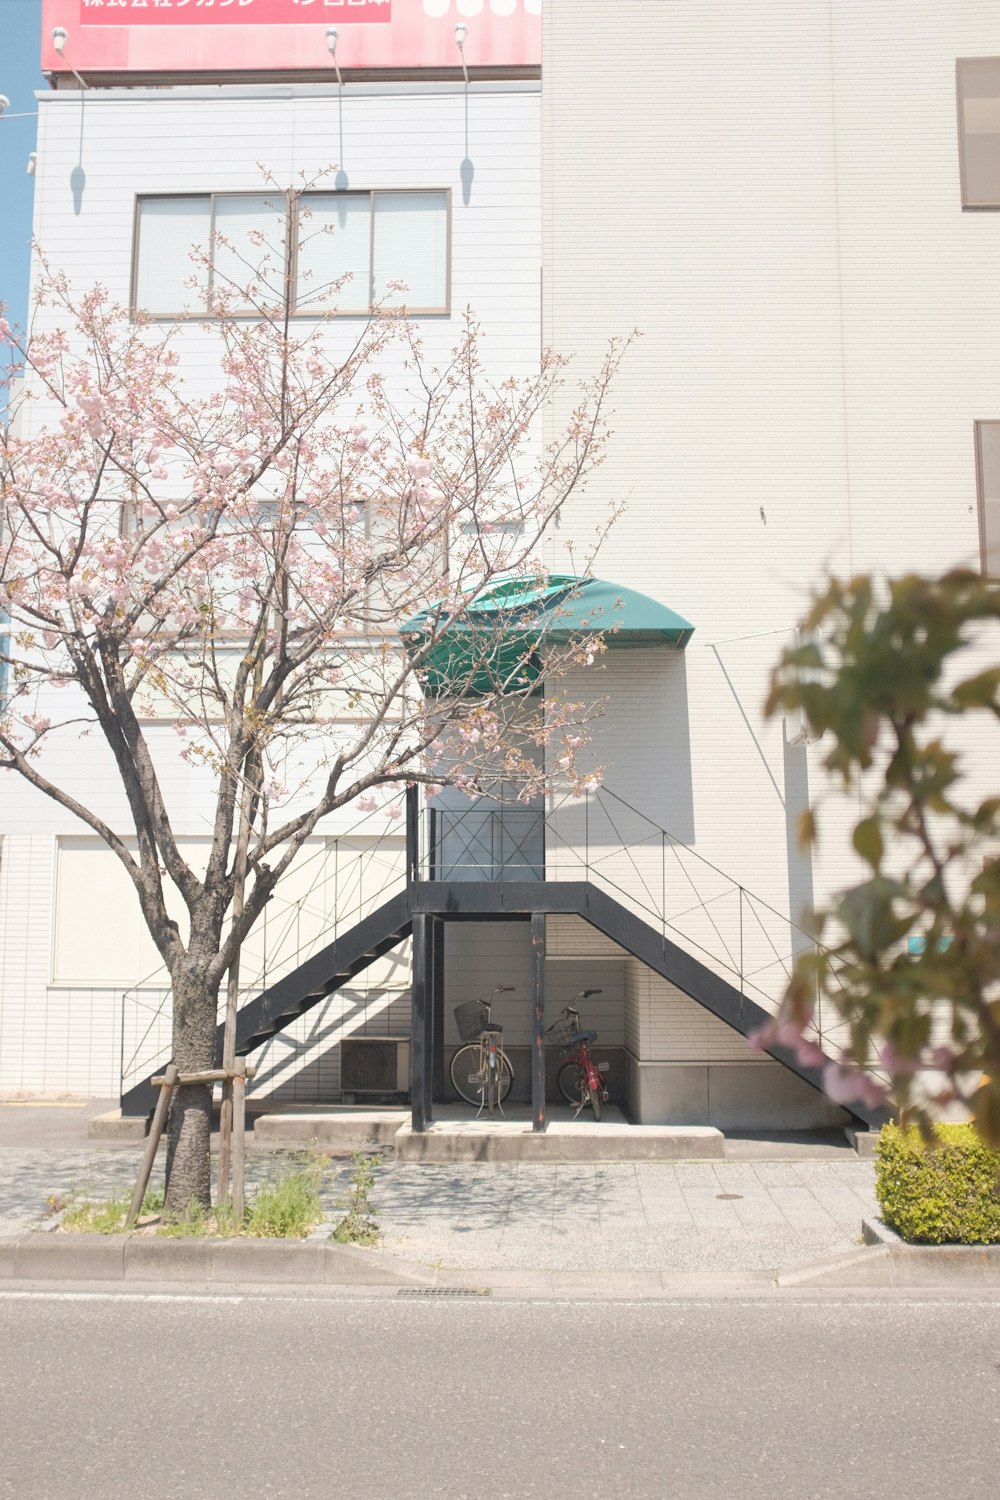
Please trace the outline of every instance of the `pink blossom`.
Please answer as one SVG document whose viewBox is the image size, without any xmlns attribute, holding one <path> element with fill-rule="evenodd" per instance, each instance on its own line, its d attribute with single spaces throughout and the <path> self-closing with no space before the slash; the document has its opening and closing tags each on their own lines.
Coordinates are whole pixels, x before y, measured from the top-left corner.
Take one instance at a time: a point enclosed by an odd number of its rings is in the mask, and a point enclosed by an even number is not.
<svg viewBox="0 0 1000 1500">
<path fill-rule="evenodd" d="M 777 1023 L 769 1022 L 762 1027 L 750 1032 L 747 1037 L 747 1041 L 750 1048 L 755 1051 L 765 1051 L 775 1044 L 777 1036 Z"/>
<path fill-rule="evenodd" d="M 856 1076 L 834 1063 L 828 1063 L 823 1071 L 823 1088 L 828 1098 L 834 1103 L 844 1105 L 854 1102 L 858 1097 Z"/>
<path fill-rule="evenodd" d="M 795 1050 L 799 1061 L 802 1066 L 817 1069 L 824 1067 L 827 1060 L 821 1048 L 815 1042 L 806 1039 L 799 1042 Z"/>
<path fill-rule="evenodd" d="M 918 1065 L 917 1060 L 899 1053 L 891 1041 L 887 1041 L 881 1047 L 879 1053 L 880 1066 L 893 1077 L 905 1077 L 912 1076 L 916 1073 Z"/>
</svg>

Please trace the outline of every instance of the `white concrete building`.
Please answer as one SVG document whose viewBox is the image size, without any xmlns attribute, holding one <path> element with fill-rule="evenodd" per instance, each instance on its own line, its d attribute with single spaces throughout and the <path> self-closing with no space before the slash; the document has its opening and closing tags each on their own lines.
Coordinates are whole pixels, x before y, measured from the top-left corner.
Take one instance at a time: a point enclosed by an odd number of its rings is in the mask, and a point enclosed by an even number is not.
<svg viewBox="0 0 1000 1500">
<path fill-rule="evenodd" d="M 89 69 L 85 94 L 66 70 L 40 103 L 35 232 L 51 260 L 83 283 L 99 275 L 120 298 L 158 296 L 159 259 L 143 263 L 143 234 L 170 236 L 169 204 L 188 214 L 259 191 L 261 161 L 283 182 L 339 165 L 336 192 L 425 194 L 448 251 L 422 323 L 427 340 L 449 346 L 457 310 L 474 305 L 497 370 L 524 371 L 546 342 L 593 366 L 609 337 L 641 329 L 615 391 L 615 442 L 607 463 L 563 523 L 566 543 L 591 535 L 617 496 L 629 505 L 601 552 L 598 575 L 671 608 L 696 628 L 685 649 L 660 643 L 609 652 L 596 683 L 609 702 L 594 745 L 607 788 L 588 810 L 559 803 L 546 818 L 546 879 L 588 881 L 747 1000 L 772 1010 L 808 904 L 852 877 L 842 814 L 829 813 L 816 865 L 796 849 L 794 823 L 820 784 L 819 749 L 760 713 L 769 671 L 824 570 L 928 570 L 981 562 L 1000 544 L 1000 415 L 994 355 L 1000 192 L 1000 20 L 989 0 L 924 5 L 679 0 L 662 7 L 624 0 L 596 16 L 585 0 L 550 0 L 542 9 L 542 67 L 475 65 L 473 36 L 513 7 L 436 4 L 425 25 L 468 24 L 468 87 L 451 52 L 446 65 L 350 68 L 306 82 L 300 67 L 206 71 Z M 118 1095 L 159 1065 L 170 1026 L 162 976 L 113 855 L 11 776 L 0 781 L 0 1088 Z M 750 1128 L 832 1124 L 846 1117 L 779 1061 L 753 1053 L 705 975 L 681 984 L 575 910 L 549 908 L 545 981 L 550 1015 L 587 985 L 604 991 L 585 1016 L 609 1052 L 614 1090 L 636 1119 Z M 341 1099 L 343 1040 L 410 1036 L 409 946 L 400 944 L 268 1042 L 259 1055 L 258 1096 L 320 1101 Z M 262 986 L 322 947 L 402 874 L 402 841 L 351 830 L 342 817 L 291 881 L 255 948 Z M 453 1006 L 495 982 L 515 986 L 498 1007 L 523 1098 L 530 1087 L 532 952 L 528 922 L 446 923 L 443 1049 L 454 1049 Z M 178 766 L 190 839 L 204 828 L 197 778 Z M 74 744 L 72 774 L 92 786 L 99 763 Z M 125 816 L 112 781 L 96 792 L 109 815 Z M 574 570 L 561 540 L 546 559 L 554 574 Z M 406 1082 L 406 1046 L 388 1072 Z"/>
</svg>

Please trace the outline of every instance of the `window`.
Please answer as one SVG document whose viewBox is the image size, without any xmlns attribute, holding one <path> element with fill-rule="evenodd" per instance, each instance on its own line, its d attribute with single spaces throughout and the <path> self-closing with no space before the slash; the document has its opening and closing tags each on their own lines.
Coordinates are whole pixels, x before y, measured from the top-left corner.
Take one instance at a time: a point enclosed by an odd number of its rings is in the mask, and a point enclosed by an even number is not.
<svg viewBox="0 0 1000 1500">
<path fill-rule="evenodd" d="M 960 165 L 963 208 L 1000 209 L 1000 58 L 959 59 L 957 70 Z"/>
<path fill-rule="evenodd" d="M 210 317 L 215 299 L 225 293 L 238 313 L 281 302 L 288 272 L 298 314 L 366 315 L 375 305 L 421 314 L 449 312 L 449 254 L 450 196 L 447 190 L 369 191 L 302 193 L 289 201 L 284 194 L 221 194 L 147 196 L 137 199 L 132 304 L 156 317 Z"/>
<path fill-rule="evenodd" d="M 1000 578 L 1000 420 L 975 422 L 981 562 L 983 573 Z"/>
</svg>

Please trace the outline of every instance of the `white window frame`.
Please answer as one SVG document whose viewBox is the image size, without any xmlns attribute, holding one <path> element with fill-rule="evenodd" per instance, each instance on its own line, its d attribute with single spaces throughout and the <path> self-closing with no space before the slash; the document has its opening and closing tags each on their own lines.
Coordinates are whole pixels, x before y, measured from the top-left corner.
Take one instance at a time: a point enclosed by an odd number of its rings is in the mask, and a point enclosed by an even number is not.
<svg viewBox="0 0 1000 1500">
<path fill-rule="evenodd" d="M 957 122 L 958 132 L 961 202 L 963 211 L 982 212 L 994 212 L 1000 210 L 1000 182 L 997 187 L 995 198 L 983 199 L 970 197 L 966 144 L 969 133 L 966 128 L 966 104 L 968 99 L 993 97 L 989 95 L 966 93 L 971 80 L 971 75 L 976 66 L 992 67 L 998 74 L 996 101 L 1000 112 L 1000 56 L 958 58 L 956 63 Z M 1000 129 L 997 134 L 997 149 L 1000 153 Z"/>
<path fill-rule="evenodd" d="M 451 316 L 452 229 L 452 189 L 440 187 L 382 186 L 377 188 L 322 191 L 318 189 L 313 193 L 290 193 L 174 191 L 136 194 L 134 201 L 132 250 L 129 303 L 132 319 L 141 314 L 155 321 L 212 321 L 217 315 L 211 311 L 212 285 L 212 261 L 216 219 L 215 204 L 218 199 L 273 198 L 276 209 L 281 205 L 285 216 L 285 268 L 294 291 L 292 317 L 356 318 L 370 316 L 375 309 L 373 290 L 375 251 L 376 200 L 381 195 L 444 196 L 445 239 L 444 301 L 439 305 L 382 304 L 386 310 L 412 316 Z M 341 309 L 300 304 L 298 282 L 297 204 L 307 206 L 311 196 L 325 198 L 336 197 L 369 198 L 369 231 L 368 302 Z M 145 202 L 200 198 L 210 205 L 208 240 L 209 270 L 205 310 L 153 310 L 137 306 L 142 207 Z M 252 318 L 258 315 L 253 310 L 236 316 Z"/>
</svg>

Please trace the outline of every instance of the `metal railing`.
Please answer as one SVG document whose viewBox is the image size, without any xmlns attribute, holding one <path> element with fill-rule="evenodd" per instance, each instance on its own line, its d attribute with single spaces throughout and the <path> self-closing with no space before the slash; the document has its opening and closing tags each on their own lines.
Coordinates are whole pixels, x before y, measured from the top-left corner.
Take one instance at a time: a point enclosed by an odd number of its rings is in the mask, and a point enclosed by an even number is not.
<svg viewBox="0 0 1000 1500">
<path fill-rule="evenodd" d="M 249 935 L 241 955 L 240 1007 L 327 945 L 335 932 L 348 929 L 405 887 L 408 876 L 402 812 L 405 794 L 401 792 L 373 813 L 367 813 L 349 828 L 328 837 L 293 864 L 286 889 L 295 889 L 295 897 L 278 889 Z M 120 1023 L 120 1073 L 122 1094 L 161 1068 L 171 1059 L 172 991 L 162 968 L 122 992 Z M 221 1024 L 225 1013 L 225 984 L 218 995 L 217 1018 Z M 368 982 L 361 975 L 353 988 L 365 988 Z M 388 808 L 399 809 L 389 818 Z"/>
<path fill-rule="evenodd" d="M 385 807 L 328 839 L 293 866 L 296 898 L 276 893 L 247 942 L 241 962 L 241 1006 L 349 928 L 413 879 L 493 882 L 590 881 L 664 937 L 682 947 L 773 1015 L 777 1010 L 798 953 L 818 946 L 812 934 L 608 787 L 580 795 L 567 791 L 547 795 L 544 807 L 476 801 L 455 809 L 432 804 L 418 818 L 415 792 L 398 794 L 399 814 L 389 820 Z M 160 972 L 121 994 L 121 1076 L 123 1093 L 170 1060 L 171 992 Z M 825 1025 L 821 996 L 817 996 L 812 1034 L 819 1045 L 844 1038 L 840 1016 Z M 224 986 L 219 998 L 219 1021 L 224 1016 Z M 360 975 L 351 988 L 366 986 Z"/>
<path fill-rule="evenodd" d="M 430 880 L 590 881 L 662 935 L 681 946 L 772 1014 L 777 1011 L 798 953 L 818 946 L 812 934 L 608 787 L 582 794 L 566 791 L 547 798 L 544 808 L 474 803 L 465 810 L 431 811 L 421 862 L 422 877 Z M 819 1044 L 843 1023 L 824 1028 L 821 996 L 816 997 L 814 1033 Z"/>
</svg>

